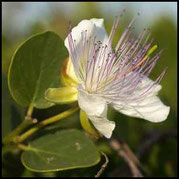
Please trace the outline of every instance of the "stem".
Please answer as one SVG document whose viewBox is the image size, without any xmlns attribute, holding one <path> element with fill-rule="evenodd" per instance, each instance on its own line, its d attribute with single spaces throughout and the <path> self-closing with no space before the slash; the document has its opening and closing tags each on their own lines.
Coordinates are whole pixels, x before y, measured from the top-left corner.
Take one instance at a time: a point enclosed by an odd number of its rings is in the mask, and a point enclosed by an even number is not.
<svg viewBox="0 0 179 179">
<path fill-rule="evenodd" d="M 32 113 L 34 108 L 33 104 L 30 104 L 29 109 L 28 107 L 27 115 L 26 116 L 30 118 L 31 118 Z"/>
<path fill-rule="evenodd" d="M 31 104 L 28 109 L 27 114 L 25 117 L 25 118 L 20 125 L 15 128 L 8 136 L 4 137 L 3 142 L 3 144 L 6 144 L 12 141 L 14 137 L 21 133 L 24 129 L 33 124 L 34 124 L 34 122 L 31 117 L 33 111 L 33 107 L 34 108 L 32 104 Z"/>
<path fill-rule="evenodd" d="M 3 144 L 6 144 L 13 140 L 14 137 L 18 135 L 21 131 L 30 125 L 33 124 L 32 120 L 26 119 L 25 119 L 20 125 L 11 132 L 8 136 L 4 137 L 3 142 Z"/>
<path fill-rule="evenodd" d="M 18 144 L 18 148 L 25 151 L 29 150 L 29 147 L 23 144 Z"/>
<path fill-rule="evenodd" d="M 101 167 L 97 174 L 96 173 L 95 178 L 100 177 L 104 170 L 107 166 L 109 162 L 109 160 L 106 154 L 102 152 L 102 154 L 105 158 L 105 162 Z"/>
<path fill-rule="evenodd" d="M 20 142 L 20 143 L 27 139 L 27 138 L 33 134 L 41 128 L 49 124 L 56 122 L 69 116 L 79 110 L 79 107 L 74 107 L 70 109 L 57 115 L 44 120 L 44 121 L 41 122 L 34 127 L 30 129 L 17 138 L 16 139 L 15 143 L 16 142 Z"/>
</svg>

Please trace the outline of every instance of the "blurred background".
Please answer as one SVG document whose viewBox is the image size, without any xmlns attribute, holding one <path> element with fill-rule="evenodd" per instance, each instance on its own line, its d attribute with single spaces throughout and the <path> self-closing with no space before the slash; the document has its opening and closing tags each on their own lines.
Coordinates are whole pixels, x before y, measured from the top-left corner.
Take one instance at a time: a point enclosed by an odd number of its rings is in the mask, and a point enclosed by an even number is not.
<svg viewBox="0 0 179 179">
<path fill-rule="evenodd" d="M 149 77 L 155 80 L 165 67 L 168 67 L 167 72 L 161 82 L 162 88 L 159 95 L 164 103 L 172 108 L 167 120 L 161 123 L 151 123 L 144 120 L 125 116 L 110 109 L 109 112 L 109 118 L 115 121 L 117 126 L 112 137 L 127 142 L 130 147 L 137 156 L 145 169 L 145 176 L 163 176 L 168 177 L 177 176 L 177 84 L 177 2 L 110 2 L 18 2 L 2 2 L 2 83 L 3 109 L 3 123 L 2 130 L 3 136 L 12 130 L 23 118 L 24 110 L 14 102 L 9 93 L 7 85 L 7 72 L 12 55 L 18 46 L 27 38 L 36 33 L 48 30 L 55 31 L 63 40 L 67 36 L 69 23 L 70 20 L 73 26 L 77 25 L 82 19 L 99 18 L 104 18 L 106 28 L 109 34 L 114 19 L 124 8 L 126 12 L 120 23 L 120 27 L 116 34 L 114 42 L 118 40 L 122 32 L 137 13 L 141 13 L 134 26 L 137 33 L 145 28 L 149 28 L 155 41 L 160 49 L 166 49 Z M 96 166 L 84 169 L 77 169 L 66 171 L 53 173 L 39 174 L 27 171 L 22 165 L 17 156 L 10 154 L 3 164 L 3 175 L 8 176 L 94 176 L 104 161 L 103 160 Z M 119 156 L 117 158 L 117 153 L 110 148 L 106 139 L 101 139 L 97 144 L 99 148 L 105 152 L 108 156 L 110 161 L 102 176 L 131 176 L 130 172 L 125 163 Z M 70 107 L 69 106 L 56 106 L 46 110 L 36 110 L 34 116 L 36 115 L 38 119 L 43 119 L 47 116 L 51 116 Z M 64 126 L 81 128 L 79 121 L 78 115 L 72 117 L 66 122 L 61 122 L 54 127 L 60 126 L 62 129 Z M 8 111 L 10 106 L 12 114 Z"/>
</svg>

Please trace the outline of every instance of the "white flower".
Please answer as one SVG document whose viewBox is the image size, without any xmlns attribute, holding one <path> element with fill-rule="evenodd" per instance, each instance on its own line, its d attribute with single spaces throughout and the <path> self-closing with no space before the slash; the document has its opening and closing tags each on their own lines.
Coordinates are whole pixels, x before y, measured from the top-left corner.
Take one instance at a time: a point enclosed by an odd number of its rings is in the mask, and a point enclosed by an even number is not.
<svg viewBox="0 0 179 179">
<path fill-rule="evenodd" d="M 109 105 L 118 111 L 129 116 L 141 118 L 153 122 L 160 122 L 165 120 L 169 113 L 170 107 L 164 105 L 157 95 L 162 86 L 158 84 L 165 72 L 165 69 L 155 81 L 150 80 L 148 76 L 155 65 L 161 54 L 161 51 L 151 58 L 150 55 L 157 47 L 156 45 L 151 48 L 152 41 L 148 42 L 149 36 L 146 29 L 137 38 L 133 38 L 131 34 L 133 29 L 132 26 L 135 20 L 134 18 L 119 40 L 114 50 L 112 48 L 112 42 L 119 20 L 121 16 L 116 18 L 109 37 L 108 36 L 104 27 L 103 19 L 98 19 L 82 20 L 77 26 L 72 29 L 65 40 L 65 45 L 69 52 L 70 59 L 67 66 L 68 67 L 66 74 L 69 78 L 73 78 L 77 86 L 77 91 L 74 86 L 65 91 L 62 88 L 56 89 L 56 94 L 68 99 L 65 94 L 73 94 L 73 102 L 77 99 L 80 107 L 86 114 L 96 129 L 107 138 L 110 138 L 115 127 L 115 122 L 107 119 L 107 110 Z M 46 95 L 47 99 L 53 101 L 52 97 L 56 95 L 50 95 L 54 89 L 49 89 Z M 57 96 L 55 103 L 56 102 L 63 103 Z"/>
</svg>

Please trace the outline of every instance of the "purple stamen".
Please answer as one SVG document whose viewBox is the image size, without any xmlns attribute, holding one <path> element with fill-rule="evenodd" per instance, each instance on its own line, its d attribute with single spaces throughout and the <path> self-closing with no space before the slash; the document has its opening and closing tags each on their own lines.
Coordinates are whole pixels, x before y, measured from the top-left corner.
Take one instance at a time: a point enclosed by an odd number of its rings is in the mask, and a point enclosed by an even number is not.
<svg viewBox="0 0 179 179">
<path fill-rule="evenodd" d="M 141 88 L 144 78 L 148 77 L 158 60 L 162 53 L 161 51 L 151 58 L 148 54 L 148 52 L 151 47 L 153 40 L 149 41 L 150 34 L 148 29 L 144 29 L 137 37 L 133 38 L 132 35 L 134 28 L 132 27 L 137 17 L 133 18 L 133 19 L 125 30 L 121 37 L 117 43 L 114 51 L 112 48 L 112 41 L 119 23 L 119 21 L 123 14 L 121 14 L 115 18 L 108 40 L 103 42 L 99 41 L 96 36 L 88 37 L 88 33 L 87 30 L 81 32 L 81 42 L 76 43 L 72 36 L 71 27 L 70 28 L 70 32 L 68 36 L 69 50 L 70 55 L 75 71 L 78 76 L 84 83 L 85 88 L 88 92 L 92 93 L 96 93 L 112 100 L 119 100 L 127 102 L 140 100 L 144 98 L 151 93 L 163 77 L 167 69 L 165 69 L 154 82 L 149 83 Z M 135 93 L 136 90 L 139 93 Z"/>
</svg>

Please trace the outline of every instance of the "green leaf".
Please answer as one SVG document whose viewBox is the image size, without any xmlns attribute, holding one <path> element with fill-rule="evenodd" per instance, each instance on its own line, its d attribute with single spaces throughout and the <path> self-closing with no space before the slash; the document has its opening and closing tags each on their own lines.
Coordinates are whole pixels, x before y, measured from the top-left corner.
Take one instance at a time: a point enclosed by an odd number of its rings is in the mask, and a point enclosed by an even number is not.
<svg viewBox="0 0 179 179">
<path fill-rule="evenodd" d="M 16 51 L 12 59 L 9 69 L 8 77 L 8 81 L 9 87 L 11 94 L 17 103 L 23 106 L 28 106 L 31 104 L 37 108 L 46 108 L 51 106 L 54 104 L 44 99 L 44 93 L 48 88 L 53 87 L 59 87 L 59 83 L 60 79 L 59 74 L 61 65 L 61 61 L 67 56 L 67 51 L 64 45 L 64 41 L 56 34 L 53 32 L 48 31 L 31 37 L 22 44 Z"/>
<path fill-rule="evenodd" d="M 45 98 L 50 101 L 58 104 L 65 104 L 72 103 L 76 101 L 77 101 L 77 88 L 73 87 L 69 87 L 71 86 L 67 87 L 55 88 L 49 88 L 45 93 Z"/>
<path fill-rule="evenodd" d="M 28 145 L 26 151 L 22 152 L 21 160 L 24 166 L 28 169 L 32 171 L 39 172 L 45 172 L 65 170 L 69 169 L 89 167 L 97 164 L 100 160 L 100 155 L 97 149 L 93 143 L 80 131 L 75 129 L 68 130 L 63 130 L 59 131 L 54 134 L 50 134 L 46 135 L 34 140 Z"/>
</svg>

